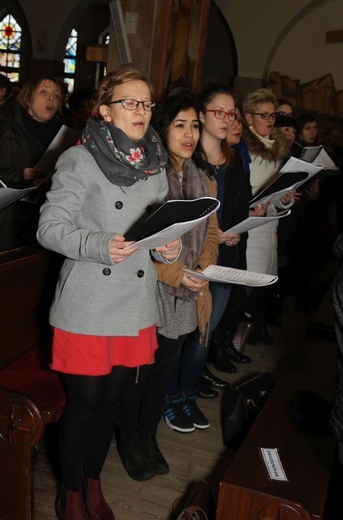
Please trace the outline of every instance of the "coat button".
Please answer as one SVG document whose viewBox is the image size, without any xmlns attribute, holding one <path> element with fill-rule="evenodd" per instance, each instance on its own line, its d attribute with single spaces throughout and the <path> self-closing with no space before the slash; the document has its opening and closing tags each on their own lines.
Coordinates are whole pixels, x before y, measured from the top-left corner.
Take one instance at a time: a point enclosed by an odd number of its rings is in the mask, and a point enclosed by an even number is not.
<svg viewBox="0 0 343 520">
<path fill-rule="evenodd" d="M 109 276 L 111 273 L 111 269 L 109 268 L 104 268 L 103 271 L 103 275 L 105 276 Z"/>
<path fill-rule="evenodd" d="M 153 209 L 152 205 L 148 205 L 146 208 L 146 212 L 149 214 L 152 213 Z"/>
<path fill-rule="evenodd" d="M 145 274 L 143 270 L 139 270 L 137 273 L 138 278 L 142 278 L 144 275 Z"/>
<path fill-rule="evenodd" d="M 118 209 L 122 209 L 123 205 L 124 204 L 120 201 L 116 201 L 118 202 L 115 202 L 115 208 Z"/>
</svg>

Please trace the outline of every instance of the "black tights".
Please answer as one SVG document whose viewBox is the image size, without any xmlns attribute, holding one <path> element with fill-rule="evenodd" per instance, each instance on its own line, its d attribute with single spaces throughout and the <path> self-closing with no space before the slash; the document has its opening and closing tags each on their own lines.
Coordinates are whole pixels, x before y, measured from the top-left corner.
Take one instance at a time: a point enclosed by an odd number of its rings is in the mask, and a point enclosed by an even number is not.
<svg viewBox="0 0 343 520">
<path fill-rule="evenodd" d="M 110 445 L 118 415 L 121 398 L 137 369 L 120 366 L 114 366 L 110 375 L 100 376 L 85 376 L 65 374 L 65 378 L 67 390 L 67 402 L 61 422 L 59 450 L 62 478 L 65 488 L 72 491 L 78 491 L 83 474 L 85 479 L 89 478 L 98 479 L 102 470 Z"/>
</svg>

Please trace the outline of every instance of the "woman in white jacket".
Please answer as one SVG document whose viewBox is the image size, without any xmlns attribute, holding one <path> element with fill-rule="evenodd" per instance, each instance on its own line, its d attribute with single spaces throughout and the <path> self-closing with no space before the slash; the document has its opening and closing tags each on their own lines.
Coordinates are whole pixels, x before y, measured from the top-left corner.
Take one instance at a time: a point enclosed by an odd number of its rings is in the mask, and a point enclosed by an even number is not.
<svg viewBox="0 0 343 520">
<path fill-rule="evenodd" d="M 272 92 L 265 88 L 261 88 L 247 95 L 243 104 L 243 109 L 248 128 L 246 128 L 243 135 L 248 146 L 251 159 L 250 168 L 250 182 L 253 196 L 266 187 L 277 173 L 283 161 L 289 154 L 289 148 L 285 139 L 281 132 L 274 130 L 272 140 L 270 136 L 273 129 L 275 120 L 276 99 Z M 256 272 L 272 274 L 277 274 L 277 220 L 249 231 L 249 236 L 247 244 L 247 269 Z M 268 289 L 260 288 L 254 290 L 250 296 L 249 310 L 252 314 L 254 323 L 254 332 L 250 337 L 249 344 L 269 343 L 273 342 L 266 328 L 266 312 L 269 293 Z M 269 203 L 267 210 L 267 216 L 275 215 L 278 207 L 284 209 L 293 204 L 293 193 L 284 196 L 275 203 Z"/>
</svg>

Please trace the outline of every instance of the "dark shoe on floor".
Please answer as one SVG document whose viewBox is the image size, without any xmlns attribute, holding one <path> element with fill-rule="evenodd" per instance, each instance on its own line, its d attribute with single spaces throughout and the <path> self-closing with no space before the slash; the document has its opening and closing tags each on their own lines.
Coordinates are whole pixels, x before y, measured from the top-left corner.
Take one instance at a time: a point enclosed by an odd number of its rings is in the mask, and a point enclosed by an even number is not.
<svg viewBox="0 0 343 520">
<path fill-rule="evenodd" d="M 155 437 L 141 437 L 141 445 L 144 453 L 148 459 L 153 469 L 155 475 L 163 475 L 169 473 L 169 467 L 167 462 L 163 456 L 159 448 Z"/>
<path fill-rule="evenodd" d="M 195 428 L 200 429 L 207 429 L 210 427 L 210 423 L 198 406 L 195 399 L 187 399 L 186 403 L 191 413 L 191 419 L 193 422 Z"/>
<path fill-rule="evenodd" d="M 139 443 L 137 442 L 131 445 L 119 444 L 119 453 L 124 466 L 129 476 L 133 479 L 137 481 L 145 481 L 153 478 L 155 474 L 151 465 L 148 459 L 144 453 Z"/>
<path fill-rule="evenodd" d="M 219 393 L 214 389 L 210 387 L 206 379 L 202 376 L 198 393 L 198 397 L 204 399 L 215 399 L 219 397 Z"/>
<path fill-rule="evenodd" d="M 182 398 L 176 402 L 167 402 L 163 405 L 161 413 L 162 418 L 170 428 L 176 431 L 183 433 L 189 433 L 195 431 L 195 428 L 191 417 L 191 413 L 186 403 Z"/>
<path fill-rule="evenodd" d="M 68 491 L 63 487 L 61 493 L 56 502 L 56 513 L 59 520 L 89 520 L 88 517 L 83 500 L 81 490 L 77 492 L 72 491 Z"/>
<path fill-rule="evenodd" d="M 105 500 L 102 492 L 100 479 L 97 480 L 89 478 L 87 481 L 87 493 L 86 497 L 85 508 L 87 512 L 89 520 L 116 520 L 112 510 Z"/>
<path fill-rule="evenodd" d="M 207 367 L 205 367 L 205 371 L 202 375 L 202 380 L 203 378 L 206 382 L 208 386 L 220 389 L 228 388 L 229 387 L 229 383 L 228 382 L 223 380 L 216 376 L 212 373 L 210 371 Z"/>
<path fill-rule="evenodd" d="M 252 362 L 251 357 L 243 354 L 238 351 L 234 346 L 232 342 L 225 342 L 223 348 L 224 353 L 228 356 L 231 361 L 238 363 L 247 364 Z"/>
<path fill-rule="evenodd" d="M 211 359 L 209 362 L 219 371 L 226 373 L 236 373 L 237 371 L 236 367 L 233 364 L 227 355 L 221 350 L 218 351 L 212 354 Z"/>
</svg>

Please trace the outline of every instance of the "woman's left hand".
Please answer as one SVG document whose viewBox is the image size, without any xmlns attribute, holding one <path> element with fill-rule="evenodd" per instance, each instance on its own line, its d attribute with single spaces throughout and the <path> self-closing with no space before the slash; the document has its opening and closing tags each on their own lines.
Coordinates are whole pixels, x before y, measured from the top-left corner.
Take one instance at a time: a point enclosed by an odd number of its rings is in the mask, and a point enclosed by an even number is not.
<svg viewBox="0 0 343 520">
<path fill-rule="evenodd" d="M 281 203 L 285 205 L 289 204 L 294 198 L 296 195 L 296 190 L 292 190 L 291 192 L 287 193 L 281 197 Z"/>
<path fill-rule="evenodd" d="M 160 253 L 165 260 L 171 261 L 175 260 L 178 256 L 181 248 L 181 241 L 180 239 L 176 239 L 176 240 L 163 246 L 158 247 L 157 246 L 156 251 Z"/>
</svg>

